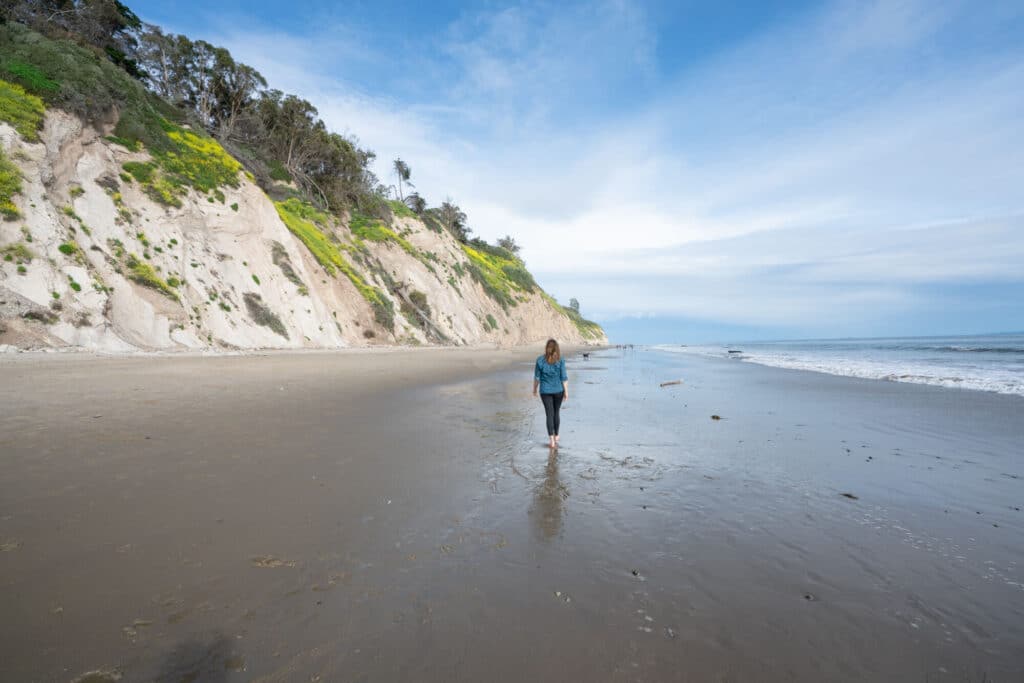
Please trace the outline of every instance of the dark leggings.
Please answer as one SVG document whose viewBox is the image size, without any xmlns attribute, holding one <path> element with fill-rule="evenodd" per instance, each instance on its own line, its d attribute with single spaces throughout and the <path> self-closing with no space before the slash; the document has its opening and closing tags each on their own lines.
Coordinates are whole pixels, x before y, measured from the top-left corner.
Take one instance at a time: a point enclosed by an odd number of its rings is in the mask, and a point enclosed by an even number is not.
<svg viewBox="0 0 1024 683">
<path fill-rule="evenodd" d="M 564 396 L 564 392 L 560 392 L 555 394 L 545 393 L 540 394 L 545 409 L 548 435 L 553 436 L 558 435 L 560 423 L 560 409 Z"/>
</svg>

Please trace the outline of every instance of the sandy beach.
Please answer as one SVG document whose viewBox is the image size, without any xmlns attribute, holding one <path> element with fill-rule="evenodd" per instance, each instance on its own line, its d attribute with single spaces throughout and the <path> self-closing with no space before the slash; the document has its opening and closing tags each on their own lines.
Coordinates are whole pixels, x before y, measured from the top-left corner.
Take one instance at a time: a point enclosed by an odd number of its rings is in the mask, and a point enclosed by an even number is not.
<svg viewBox="0 0 1024 683">
<path fill-rule="evenodd" d="M 271 354 L 262 356 L 101 358 L 66 356 L 0 357 L 0 589 L 0 680 L 21 681 L 121 680 L 126 681 L 1020 681 L 1024 676 L 1024 407 L 1022 397 L 833 376 L 640 350 L 605 350 L 569 358 L 571 396 L 563 415 L 563 447 L 554 458 L 544 446 L 543 411 L 529 391 L 535 350 L 422 349 L 372 353 Z"/>
</svg>

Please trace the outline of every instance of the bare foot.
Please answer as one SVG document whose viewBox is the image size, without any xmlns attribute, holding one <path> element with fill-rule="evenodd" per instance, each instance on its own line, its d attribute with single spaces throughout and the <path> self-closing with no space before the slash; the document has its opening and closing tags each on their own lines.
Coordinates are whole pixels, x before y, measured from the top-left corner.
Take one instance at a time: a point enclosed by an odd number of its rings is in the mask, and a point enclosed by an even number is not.
<svg viewBox="0 0 1024 683">
<path fill-rule="evenodd" d="M 549 443 L 549 447 L 553 449 L 558 447 L 557 446 L 557 437 L 551 437 Z"/>
</svg>

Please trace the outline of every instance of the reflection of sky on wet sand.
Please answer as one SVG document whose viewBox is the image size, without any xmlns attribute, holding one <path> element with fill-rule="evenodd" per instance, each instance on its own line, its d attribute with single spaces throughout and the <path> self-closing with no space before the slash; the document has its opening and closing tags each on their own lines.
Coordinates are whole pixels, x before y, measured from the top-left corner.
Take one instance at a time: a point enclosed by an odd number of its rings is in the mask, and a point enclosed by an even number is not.
<svg viewBox="0 0 1024 683">
<path fill-rule="evenodd" d="M 562 418 L 563 446 L 554 457 L 543 444 L 544 418 L 540 402 L 531 403 L 514 374 L 467 392 L 479 400 L 507 404 L 470 420 L 485 426 L 482 477 L 492 493 L 483 504 L 481 523 L 495 525 L 510 541 L 506 552 L 493 558 L 499 574 L 533 562 L 559 593 L 612 614 L 643 614 L 639 632 L 684 637 L 712 659 L 731 660 L 736 671 L 764 673 L 762 680 L 784 679 L 752 662 L 772 661 L 838 681 L 856 670 L 865 680 L 883 671 L 959 670 L 982 650 L 1024 638 L 1015 612 L 987 593 L 1020 589 L 1020 552 L 1005 553 L 997 539 L 977 540 L 979 535 L 1019 534 L 1021 518 L 1006 518 L 1014 508 L 1007 481 L 986 476 L 992 453 L 1005 453 L 1014 436 L 987 414 L 1006 415 L 1006 402 L 996 397 L 992 405 L 966 409 L 955 395 L 731 365 L 663 358 L 654 352 L 599 352 L 600 363 L 569 363 L 573 400 Z M 923 603 L 987 624 L 983 641 L 950 622 L 935 622 Z M 812 657 L 775 637 L 781 633 L 798 633 L 820 653 Z M 941 640 L 907 641 L 905 629 L 942 631 Z M 995 554 L 1001 573 L 983 571 L 984 553 Z M 913 575 L 916 597 L 907 602 L 902 578 Z M 794 601 L 819 606 L 813 614 L 793 614 Z M 986 589 L 973 594 L 951 589 L 951 581 Z M 975 529 L 977 518 L 999 514 L 998 523 Z M 965 495 L 984 514 L 963 515 Z M 632 588 L 629 606 L 609 598 Z M 681 378 L 684 384 L 660 388 L 661 381 Z M 932 537 L 948 538 L 944 544 L 913 542 Z M 989 669 L 1005 671 L 1010 662 L 1004 658 Z M 844 491 L 860 495 L 856 504 L 839 495 Z M 876 577 L 891 577 L 881 589 Z"/>
</svg>

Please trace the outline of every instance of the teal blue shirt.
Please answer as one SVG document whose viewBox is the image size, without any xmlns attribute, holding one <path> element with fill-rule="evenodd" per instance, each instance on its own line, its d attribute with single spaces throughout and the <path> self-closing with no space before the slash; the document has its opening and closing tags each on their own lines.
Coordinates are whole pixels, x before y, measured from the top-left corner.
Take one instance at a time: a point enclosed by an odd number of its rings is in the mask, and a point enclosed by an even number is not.
<svg viewBox="0 0 1024 683">
<path fill-rule="evenodd" d="M 567 381 L 568 377 L 566 371 L 564 359 L 560 359 L 557 363 L 553 364 L 547 363 L 545 356 L 541 355 L 537 359 L 535 367 L 534 379 L 540 382 L 539 393 L 554 394 L 562 393 L 564 389 L 562 383 Z"/>
</svg>

